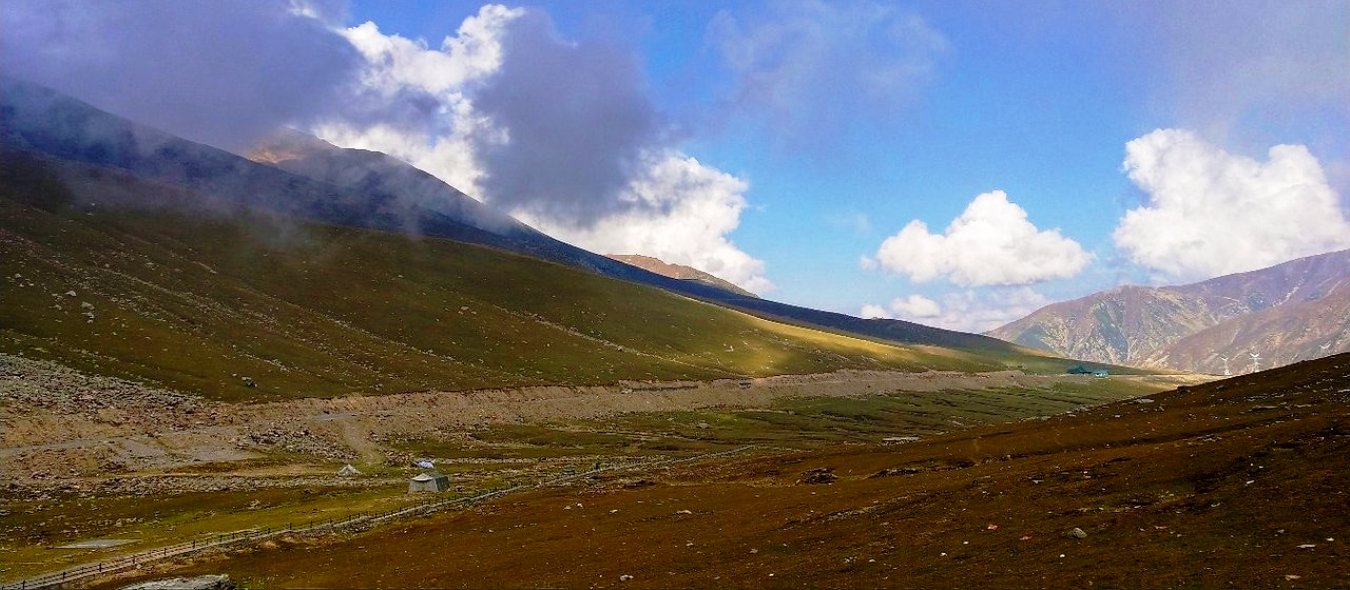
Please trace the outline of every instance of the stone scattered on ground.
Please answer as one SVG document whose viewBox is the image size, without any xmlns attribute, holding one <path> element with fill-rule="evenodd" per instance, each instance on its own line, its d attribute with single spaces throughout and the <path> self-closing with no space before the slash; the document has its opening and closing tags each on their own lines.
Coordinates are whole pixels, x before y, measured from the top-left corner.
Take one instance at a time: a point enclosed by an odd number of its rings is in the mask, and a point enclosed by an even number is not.
<svg viewBox="0 0 1350 590">
<path fill-rule="evenodd" d="M 895 468 L 889 468 L 883 469 L 869 476 L 869 479 L 907 475 L 912 475 L 920 473 L 924 470 L 916 467 L 899 467 Z"/>
<path fill-rule="evenodd" d="M 218 574 L 189 577 L 177 577 L 146 581 L 123 587 L 121 590 L 233 590 L 237 587 L 230 579 L 228 575 Z"/>
</svg>

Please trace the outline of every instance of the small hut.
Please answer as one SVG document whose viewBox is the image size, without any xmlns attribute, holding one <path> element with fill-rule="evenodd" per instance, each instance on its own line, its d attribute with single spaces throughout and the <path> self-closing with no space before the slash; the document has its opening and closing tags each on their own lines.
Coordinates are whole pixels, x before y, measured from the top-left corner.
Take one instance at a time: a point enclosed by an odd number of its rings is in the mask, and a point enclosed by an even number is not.
<svg viewBox="0 0 1350 590">
<path fill-rule="evenodd" d="M 448 477 L 435 471 L 432 471 L 419 474 L 410 478 L 409 483 L 408 493 L 437 492 L 442 492 L 449 489 L 449 482 Z"/>
</svg>

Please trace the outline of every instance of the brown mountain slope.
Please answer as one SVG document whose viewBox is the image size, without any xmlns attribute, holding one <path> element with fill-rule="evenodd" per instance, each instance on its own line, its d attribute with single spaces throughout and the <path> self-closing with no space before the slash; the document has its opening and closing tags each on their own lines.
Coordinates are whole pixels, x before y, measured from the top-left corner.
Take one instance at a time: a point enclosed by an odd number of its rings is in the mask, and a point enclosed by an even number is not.
<svg viewBox="0 0 1350 590">
<path fill-rule="evenodd" d="M 988 335 L 1065 355 L 1094 361 L 1180 369 L 1223 374 L 1223 357 L 1228 357 L 1231 372 L 1246 372 L 1251 364 L 1249 353 L 1260 353 L 1265 368 L 1350 350 L 1350 250 L 1302 258 L 1262 270 L 1225 276 L 1189 285 L 1158 288 L 1127 286 L 1042 308 L 1029 316 L 992 331 Z"/>
<path fill-rule="evenodd" d="M 1260 367 L 1272 367 L 1350 350 L 1350 278 L 1334 286 L 1326 295 L 1312 300 L 1272 307 L 1234 318 L 1185 337 L 1153 354 L 1143 363 L 1152 366 L 1176 366 L 1204 372 L 1223 373 L 1223 357 L 1228 357 L 1229 372 L 1233 374 L 1247 373 L 1254 367 L 1250 354 L 1254 352 L 1261 355 Z"/>
<path fill-rule="evenodd" d="M 757 295 L 741 288 L 734 284 L 710 274 L 692 267 L 669 263 L 653 257 L 638 255 L 606 254 L 610 258 L 661 275 L 672 278 L 699 282 L 740 295 L 751 297 L 757 297 Z"/>
</svg>

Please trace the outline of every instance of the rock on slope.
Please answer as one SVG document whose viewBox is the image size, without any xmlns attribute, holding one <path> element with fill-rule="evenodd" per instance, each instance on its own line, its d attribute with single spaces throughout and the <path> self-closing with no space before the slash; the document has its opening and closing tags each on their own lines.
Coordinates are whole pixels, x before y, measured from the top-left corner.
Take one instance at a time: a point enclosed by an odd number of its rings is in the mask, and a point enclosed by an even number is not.
<svg viewBox="0 0 1350 590">
<path fill-rule="evenodd" d="M 1249 353 L 1261 354 L 1260 367 L 1272 367 L 1350 350 L 1350 249 L 1303 258 L 1260 270 L 1221 277 L 1189 285 L 1157 288 L 1125 286 L 1070 301 L 1052 304 L 1027 317 L 987 333 L 991 336 L 1077 358 L 1139 366 L 1164 367 L 1223 374 L 1225 356 L 1231 373 L 1246 373 L 1254 366 Z"/>
</svg>

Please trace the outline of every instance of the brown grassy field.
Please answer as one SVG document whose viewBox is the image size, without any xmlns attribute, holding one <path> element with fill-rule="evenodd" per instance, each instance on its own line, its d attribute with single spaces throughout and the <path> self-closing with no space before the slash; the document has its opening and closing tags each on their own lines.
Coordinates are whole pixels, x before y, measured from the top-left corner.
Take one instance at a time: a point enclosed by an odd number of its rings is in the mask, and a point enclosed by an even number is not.
<svg viewBox="0 0 1350 590">
<path fill-rule="evenodd" d="M 177 572 L 228 573 L 249 587 L 295 588 L 336 587 L 642 587 L 1038 587 L 1157 588 L 1170 587 L 1344 587 L 1350 579 L 1350 420 L 1350 354 L 1150 396 L 1151 402 L 1128 400 L 1049 418 L 982 427 L 897 446 L 839 445 L 816 451 L 785 451 L 643 474 L 618 474 L 580 486 L 543 489 L 485 505 L 354 536 L 302 539 L 177 566 Z M 815 469 L 831 472 L 837 480 L 815 485 L 803 482 Z"/>
<path fill-rule="evenodd" d="M 442 396 L 385 396 L 243 405 L 209 401 L 171 411 L 137 406 L 157 393 L 140 387 L 121 392 L 119 383 L 0 355 L 0 371 L 41 390 L 68 389 L 119 403 L 99 410 L 138 417 L 119 427 L 79 413 L 79 404 L 51 413 L 52 422 L 0 412 L 6 445 L 0 445 L 0 472 L 15 476 L 0 492 L 0 579 L 15 579 L 252 527 L 276 526 L 398 506 L 416 500 L 405 493 L 411 457 L 432 457 L 458 493 L 471 495 L 506 482 L 542 481 L 604 463 L 681 459 L 753 445 L 761 454 L 875 443 L 890 435 L 926 436 L 950 430 L 1045 415 L 1159 391 L 1178 378 L 1134 377 L 1105 380 L 1066 376 L 853 373 L 761 379 L 743 387 L 741 382 L 631 384 L 651 391 L 623 393 L 623 388 L 569 391 L 527 389 L 483 392 L 448 405 L 431 404 Z M 319 436 L 337 424 L 343 435 L 331 444 L 288 450 L 287 445 L 251 445 L 245 433 L 303 429 Z M 363 476 L 343 479 L 334 475 L 343 462 L 326 454 L 351 442 L 378 458 L 357 463 Z M 100 538 L 128 539 L 134 542 L 107 549 L 62 549 L 63 544 Z M 485 408 L 498 417 L 470 428 Z M 285 439 L 320 444 L 323 438 Z"/>
</svg>

